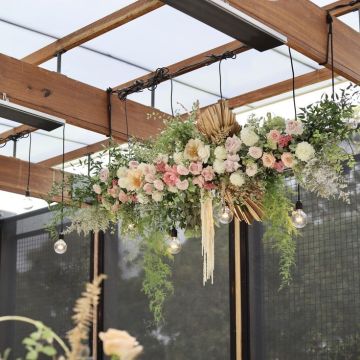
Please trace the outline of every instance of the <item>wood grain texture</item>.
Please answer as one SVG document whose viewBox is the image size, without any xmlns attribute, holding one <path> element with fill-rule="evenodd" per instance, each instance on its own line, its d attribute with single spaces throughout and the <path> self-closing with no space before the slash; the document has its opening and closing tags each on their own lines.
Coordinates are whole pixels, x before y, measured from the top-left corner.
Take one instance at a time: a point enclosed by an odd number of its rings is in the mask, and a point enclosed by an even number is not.
<svg viewBox="0 0 360 360">
<path fill-rule="evenodd" d="M 352 6 L 348 6 L 331 11 L 331 14 L 338 17 L 354 11 L 356 11 L 360 9 L 360 3 L 359 3 Z M 330 10 L 340 5 L 345 5 L 349 4 L 349 0 L 339 0 L 325 6 L 323 6 L 323 9 L 327 11 L 328 10 Z"/>
<path fill-rule="evenodd" d="M 284 81 L 268 86 L 243 94 L 232 98 L 228 100 L 229 106 L 231 109 L 242 106 L 266 99 L 287 92 L 292 91 L 292 78 Z M 325 68 L 299 76 L 295 77 L 295 88 L 297 89 L 308 86 L 313 84 L 331 79 L 331 71 Z"/>
<path fill-rule="evenodd" d="M 19 126 L 11 129 L 0 133 L 0 144 L 2 144 L 6 142 L 7 141 L 6 139 L 11 136 L 14 136 L 21 133 L 25 131 L 27 132 L 31 132 L 36 130 L 37 129 L 26 125 L 21 125 Z"/>
<path fill-rule="evenodd" d="M 65 119 L 67 123 L 105 135 L 109 135 L 109 127 L 107 105 L 107 93 L 102 90 L 71 79 L 63 75 L 49 71 L 13 58 L 0 54 L 0 92 L 6 92 L 11 102 L 26 106 Z M 160 117 L 165 115 L 158 111 L 127 99 L 127 116 L 129 128 L 129 134 L 136 137 L 143 138 L 156 134 L 163 124 L 161 118 L 148 119 L 147 114 L 155 112 Z M 123 139 L 126 132 L 125 102 L 119 100 L 116 96 L 112 96 L 112 113 L 113 117 L 112 128 L 114 138 Z"/>
<path fill-rule="evenodd" d="M 180 76 L 190 72 L 201 68 L 209 65 L 218 61 L 214 59 L 210 59 L 209 56 L 214 55 L 220 55 L 226 52 L 233 52 L 234 54 L 238 54 L 242 52 L 246 51 L 250 48 L 238 41 L 233 41 L 226 44 L 207 51 L 184 60 L 171 65 L 167 66 L 170 74 L 177 73 L 176 76 Z M 115 86 L 114 90 L 122 89 L 127 87 L 138 81 L 147 81 L 155 75 L 155 71 L 150 73 L 116 87 Z"/>
<path fill-rule="evenodd" d="M 140 0 L 127 6 L 76 31 L 46 46 L 23 58 L 23 61 L 36 65 L 41 64 L 54 57 L 57 53 L 69 50 L 97 37 L 103 34 L 129 22 L 150 12 L 164 5 L 161 1 L 153 0 Z"/>
<path fill-rule="evenodd" d="M 243 12 L 265 24 L 288 37 L 288 45 L 298 51 L 319 63 L 326 61 L 327 27 L 325 10 L 317 6 L 309 0 L 263 1 L 265 0 L 228 0 L 228 3 Z M 360 83 L 360 34 L 334 17 L 333 29 L 334 27 L 334 66 L 337 73 L 354 82 Z M 325 65 L 329 68 L 330 64 Z"/>
</svg>

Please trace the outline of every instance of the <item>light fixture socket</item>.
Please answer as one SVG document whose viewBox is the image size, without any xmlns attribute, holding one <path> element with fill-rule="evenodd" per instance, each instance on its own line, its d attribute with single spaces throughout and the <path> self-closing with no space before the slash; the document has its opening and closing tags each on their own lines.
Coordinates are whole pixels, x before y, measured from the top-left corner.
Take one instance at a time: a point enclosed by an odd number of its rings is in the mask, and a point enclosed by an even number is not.
<svg viewBox="0 0 360 360">
<path fill-rule="evenodd" d="M 301 201 L 299 199 L 296 203 L 295 208 L 296 210 L 303 209 L 303 205 Z"/>
<path fill-rule="evenodd" d="M 174 226 L 171 230 L 171 237 L 176 238 L 178 234 L 177 230 Z"/>
<path fill-rule="evenodd" d="M 25 197 L 30 197 L 30 192 L 31 191 L 27 190 L 25 192 Z"/>
<path fill-rule="evenodd" d="M 62 232 L 60 233 L 59 234 L 58 240 L 64 240 L 64 235 Z"/>
</svg>

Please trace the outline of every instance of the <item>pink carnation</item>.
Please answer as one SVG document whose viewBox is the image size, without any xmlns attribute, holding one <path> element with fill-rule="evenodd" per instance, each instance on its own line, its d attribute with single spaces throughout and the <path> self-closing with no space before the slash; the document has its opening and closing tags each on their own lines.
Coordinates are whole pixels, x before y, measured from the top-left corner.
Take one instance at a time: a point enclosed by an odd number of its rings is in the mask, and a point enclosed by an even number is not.
<svg viewBox="0 0 360 360">
<path fill-rule="evenodd" d="M 162 180 L 158 179 L 154 181 L 153 184 L 155 189 L 161 191 L 164 189 L 164 184 Z"/>
<path fill-rule="evenodd" d="M 239 151 L 241 147 L 242 142 L 241 141 L 236 135 L 234 135 L 231 137 L 226 138 L 225 147 L 228 152 L 233 154 Z"/>
<path fill-rule="evenodd" d="M 153 183 L 156 179 L 155 175 L 151 173 L 149 173 L 145 175 L 145 181 L 149 183 Z"/>
<path fill-rule="evenodd" d="M 199 175 L 201 173 L 202 169 L 202 163 L 200 162 L 194 163 L 196 162 L 192 162 L 189 167 L 189 171 L 190 169 L 191 174 L 195 175 Z"/>
<path fill-rule="evenodd" d="M 238 162 L 240 159 L 239 155 L 235 154 L 230 154 L 227 156 L 227 160 L 234 162 Z"/>
<path fill-rule="evenodd" d="M 102 182 L 106 182 L 108 180 L 109 174 L 109 170 L 106 168 L 100 170 L 99 177 Z"/>
<path fill-rule="evenodd" d="M 189 174 L 189 169 L 186 169 L 188 168 L 182 165 L 177 165 L 177 172 L 179 175 L 183 175 L 185 176 Z"/>
<path fill-rule="evenodd" d="M 216 185 L 213 183 L 209 182 L 204 184 L 204 189 L 208 190 L 212 190 L 216 188 Z"/>
<path fill-rule="evenodd" d="M 166 185 L 174 187 L 176 186 L 176 183 L 179 178 L 177 174 L 178 173 L 176 173 L 172 171 L 166 171 L 163 177 L 163 181 L 164 181 Z"/>
<path fill-rule="evenodd" d="M 129 168 L 133 169 L 137 169 L 137 168 L 139 165 L 140 164 L 136 161 L 133 160 L 129 162 Z"/>
<path fill-rule="evenodd" d="M 176 183 L 176 187 L 180 190 L 186 190 L 188 188 L 189 184 L 188 180 L 186 180 L 186 179 L 182 181 L 179 178 Z"/>
<path fill-rule="evenodd" d="M 157 162 L 155 166 L 156 167 L 156 171 L 163 173 L 166 171 L 166 163 L 161 161 L 162 162 Z"/>
<path fill-rule="evenodd" d="M 110 188 L 109 187 L 107 191 L 108 193 L 111 197 L 116 198 L 118 197 L 118 193 L 119 187 L 117 186 L 113 186 L 115 187 Z"/>
<path fill-rule="evenodd" d="M 275 163 L 276 160 L 272 153 L 264 153 L 262 157 L 262 160 L 264 167 L 272 168 Z"/>
<path fill-rule="evenodd" d="M 203 188 L 204 184 L 205 184 L 205 180 L 204 180 L 203 176 L 198 176 L 196 177 L 192 180 L 193 184 L 199 186 L 197 187 Z"/>
<path fill-rule="evenodd" d="M 233 161 L 229 160 L 226 160 L 224 163 L 225 167 L 225 171 L 229 173 L 236 171 L 240 166 L 238 162 Z"/>
<path fill-rule="evenodd" d="M 277 130 L 271 130 L 267 135 L 268 140 L 270 140 L 272 142 L 278 143 L 279 138 L 280 140 L 281 135 L 279 131 Z"/>
<path fill-rule="evenodd" d="M 214 179 L 215 175 L 214 171 L 212 167 L 213 166 L 208 166 L 202 170 L 201 175 L 204 177 L 205 181 L 212 181 Z"/>
<path fill-rule="evenodd" d="M 283 162 L 281 161 L 277 161 L 279 162 L 275 162 L 273 166 L 274 169 L 281 173 L 282 172 L 283 172 L 285 167 Z"/>
<path fill-rule="evenodd" d="M 290 135 L 282 135 L 279 140 L 278 142 L 279 146 L 279 147 L 283 148 L 287 146 L 288 146 L 288 145 L 292 140 L 292 136 Z"/>
<path fill-rule="evenodd" d="M 146 194 L 151 195 L 154 189 L 154 186 L 152 184 L 148 183 L 146 183 L 143 188 L 143 190 L 144 190 Z"/>
<path fill-rule="evenodd" d="M 118 196 L 119 200 L 123 203 L 128 202 L 130 200 L 126 193 L 124 191 L 120 191 Z"/>
</svg>

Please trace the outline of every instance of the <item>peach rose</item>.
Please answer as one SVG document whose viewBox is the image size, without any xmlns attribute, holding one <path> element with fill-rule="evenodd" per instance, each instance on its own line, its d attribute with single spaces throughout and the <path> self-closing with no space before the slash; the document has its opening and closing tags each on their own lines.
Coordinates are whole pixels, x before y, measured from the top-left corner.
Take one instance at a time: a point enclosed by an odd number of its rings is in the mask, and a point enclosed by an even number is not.
<svg viewBox="0 0 360 360">
<path fill-rule="evenodd" d="M 164 189 L 164 184 L 162 180 L 158 179 L 154 181 L 153 184 L 155 189 L 161 191 Z"/>
<path fill-rule="evenodd" d="M 286 152 L 281 155 L 281 159 L 286 168 L 291 168 L 295 165 L 295 161 L 292 154 L 288 152 Z"/>
<path fill-rule="evenodd" d="M 248 153 L 252 158 L 257 159 L 261 158 L 261 157 L 263 153 L 262 149 L 260 147 L 252 146 L 251 148 L 250 146 Z"/>
<path fill-rule="evenodd" d="M 264 153 L 262 156 L 262 160 L 264 167 L 271 168 L 272 168 L 275 163 L 276 160 L 272 153 Z"/>
<path fill-rule="evenodd" d="M 146 183 L 143 188 L 143 190 L 144 190 L 146 194 L 151 195 L 154 189 L 154 186 L 152 184 L 148 183 Z"/>
<path fill-rule="evenodd" d="M 267 135 L 267 139 L 272 142 L 277 143 L 278 143 L 279 140 L 281 136 L 280 132 L 277 130 L 271 130 Z"/>
</svg>

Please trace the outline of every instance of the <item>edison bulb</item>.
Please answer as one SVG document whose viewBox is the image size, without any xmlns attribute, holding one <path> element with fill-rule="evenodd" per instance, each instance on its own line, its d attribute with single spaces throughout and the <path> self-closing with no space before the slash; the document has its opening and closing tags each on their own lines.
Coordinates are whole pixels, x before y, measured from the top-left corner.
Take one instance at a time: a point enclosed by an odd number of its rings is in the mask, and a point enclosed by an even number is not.
<svg viewBox="0 0 360 360">
<path fill-rule="evenodd" d="M 228 206 L 222 206 L 219 210 L 217 214 L 216 213 L 216 218 L 220 223 L 225 224 L 229 224 L 232 222 L 233 218 L 233 214 L 231 210 Z"/>
<path fill-rule="evenodd" d="M 175 255 L 179 253 L 181 251 L 182 247 L 182 246 L 178 238 L 176 237 L 171 237 L 169 241 L 168 242 L 168 252 L 169 250 L 170 254 Z"/>
<path fill-rule="evenodd" d="M 55 243 L 54 246 L 54 251 L 58 254 L 64 254 L 67 250 L 67 245 L 65 241 L 64 240 L 64 235 L 60 233 L 59 238 Z"/>
<path fill-rule="evenodd" d="M 306 226 L 308 219 L 307 214 L 301 209 L 297 209 L 292 212 L 292 216 L 291 217 L 293 225 L 297 228 L 303 228 Z"/>
<path fill-rule="evenodd" d="M 28 210 L 32 209 L 34 205 L 32 200 L 30 196 L 29 195 L 25 195 L 22 201 L 22 205 L 24 210 Z"/>
</svg>

